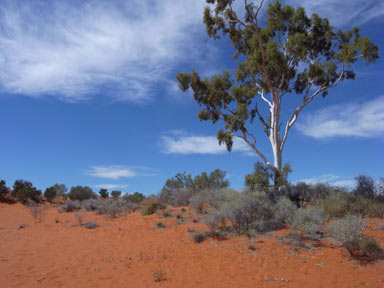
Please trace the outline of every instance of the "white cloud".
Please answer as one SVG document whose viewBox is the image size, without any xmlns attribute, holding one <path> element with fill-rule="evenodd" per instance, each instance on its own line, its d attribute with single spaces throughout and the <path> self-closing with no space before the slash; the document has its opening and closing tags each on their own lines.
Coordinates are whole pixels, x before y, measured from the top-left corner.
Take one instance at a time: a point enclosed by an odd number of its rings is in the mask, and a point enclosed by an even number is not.
<svg viewBox="0 0 384 288">
<path fill-rule="evenodd" d="M 336 181 L 332 183 L 333 185 L 342 187 L 351 188 L 355 187 L 356 183 L 356 181 L 354 180 L 338 180 L 340 181 Z"/>
<path fill-rule="evenodd" d="M 86 175 L 92 176 L 100 178 L 112 179 L 116 180 L 120 178 L 129 178 L 139 176 L 136 172 L 129 168 L 127 168 L 123 166 L 91 166 L 89 170 L 84 173 Z"/>
<path fill-rule="evenodd" d="M 123 189 L 128 187 L 128 185 L 112 184 L 98 184 L 100 185 L 95 185 L 96 188 L 105 189 Z"/>
<path fill-rule="evenodd" d="M 287 4 L 301 6 L 305 8 L 308 15 L 315 13 L 319 14 L 321 17 L 325 17 L 329 19 L 331 24 L 336 26 L 351 25 L 360 25 L 371 20 L 384 16 L 384 1 L 378 0 L 373 0 L 369 1 L 363 0 L 351 0 L 347 1 L 335 0 L 287 0 Z"/>
<path fill-rule="evenodd" d="M 331 106 L 330 107 L 313 112 L 308 112 L 304 114 L 302 119 L 296 124 L 296 128 L 305 135 L 318 139 L 337 137 L 363 137 L 368 138 L 384 136 L 384 95 L 373 100 L 362 103 L 355 103 Z"/>
<path fill-rule="evenodd" d="M 309 184 L 313 184 L 326 182 L 330 182 L 335 180 L 339 178 L 338 176 L 331 174 L 326 174 L 312 178 L 302 179 L 297 182 L 304 182 Z"/>
<path fill-rule="evenodd" d="M 76 5 L 65 1 L 14 1 L 9 0 L 0 2 L 0 87 L 7 92 L 38 97 L 45 95 L 54 95 L 65 101 L 74 102 L 87 100 L 101 93 L 118 100 L 140 102 L 148 101 L 151 97 L 151 92 L 155 85 L 164 80 L 176 61 L 200 53 L 201 49 L 195 49 L 198 42 L 194 36 L 205 32 L 201 20 L 205 1 L 186 0 L 182 1 L 164 0 L 155 2 L 138 0 L 122 1 L 77 1 Z"/>
<path fill-rule="evenodd" d="M 192 154 L 221 154 L 228 153 L 227 149 L 225 144 L 219 145 L 216 137 L 212 136 L 194 136 L 177 135 L 173 136 L 163 136 L 162 139 L 163 153 L 170 154 L 185 154 L 183 155 Z M 248 155 L 256 155 L 252 151 L 250 147 L 245 142 L 238 138 L 233 138 L 234 143 L 232 149 L 233 152 L 240 152 L 244 153 Z"/>
</svg>

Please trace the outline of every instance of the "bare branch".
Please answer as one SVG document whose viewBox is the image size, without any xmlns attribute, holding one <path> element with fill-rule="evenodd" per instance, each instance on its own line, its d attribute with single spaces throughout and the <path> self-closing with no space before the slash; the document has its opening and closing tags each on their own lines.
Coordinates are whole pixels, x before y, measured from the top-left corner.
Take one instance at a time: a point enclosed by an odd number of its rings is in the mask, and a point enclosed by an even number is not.
<svg viewBox="0 0 384 288">
<path fill-rule="evenodd" d="M 311 101 L 312 102 L 315 97 L 322 92 L 330 88 L 332 88 L 338 85 L 341 81 L 343 77 L 345 71 L 344 68 L 345 66 L 343 65 L 340 73 L 339 76 L 335 82 L 331 85 L 322 86 L 320 87 L 308 98 L 308 94 L 312 85 L 313 85 L 315 79 L 314 79 L 309 83 L 307 87 L 306 92 L 303 98 L 303 103 L 295 109 L 286 124 L 284 135 L 281 144 L 280 149 L 282 150 L 286 141 L 288 134 L 288 133 L 290 129 L 296 121 L 300 112 L 302 111 L 304 107 L 308 105 Z"/>
</svg>

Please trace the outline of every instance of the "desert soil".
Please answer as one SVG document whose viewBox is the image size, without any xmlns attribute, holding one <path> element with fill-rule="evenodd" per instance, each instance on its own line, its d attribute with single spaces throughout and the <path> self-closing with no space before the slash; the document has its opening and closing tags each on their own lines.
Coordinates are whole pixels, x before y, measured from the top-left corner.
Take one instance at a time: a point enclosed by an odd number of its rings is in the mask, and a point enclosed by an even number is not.
<svg viewBox="0 0 384 288">
<path fill-rule="evenodd" d="M 138 211 L 113 220 L 106 219 L 103 215 L 88 213 L 83 221 L 96 221 L 100 226 L 95 229 L 88 229 L 78 225 L 73 213 L 58 213 L 58 207 L 48 206 L 45 211 L 45 219 L 40 223 L 35 224 L 29 210 L 20 204 L 0 204 L 0 287 L 122 287 L 138 288 L 143 287 L 173 287 L 178 288 L 201 287 L 338 287 L 384 287 L 384 261 L 364 265 L 351 258 L 346 250 L 332 244 L 325 244 L 307 249 L 296 249 L 282 240 L 280 236 L 287 232 L 287 229 L 252 239 L 245 237 L 233 237 L 223 240 L 209 238 L 200 244 L 194 242 L 188 229 L 204 231 L 206 226 L 191 221 L 197 217 L 190 208 L 184 213 L 178 208 L 171 208 L 173 217 L 167 219 L 157 215 L 143 216 Z M 370 228 L 365 232 L 375 237 L 384 247 L 384 230 L 374 230 L 383 220 L 369 218 Z M 183 214 L 185 221 L 180 224 L 176 218 L 176 214 Z M 158 229 L 155 224 L 160 221 L 166 225 L 165 229 Z M 254 250 L 249 249 L 250 245 L 254 246 Z"/>
</svg>

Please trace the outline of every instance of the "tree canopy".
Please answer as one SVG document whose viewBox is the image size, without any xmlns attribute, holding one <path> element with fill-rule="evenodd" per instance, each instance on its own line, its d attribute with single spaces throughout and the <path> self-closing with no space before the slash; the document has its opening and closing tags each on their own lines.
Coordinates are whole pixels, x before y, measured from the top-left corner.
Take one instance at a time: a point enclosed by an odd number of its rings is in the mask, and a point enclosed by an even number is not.
<svg viewBox="0 0 384 288">
<path fill-rule="evenodd" d="M 238 137 L 244 140 L 265 163 L 275 175 L 275 185 L 279 180 L 283 169 L 282 152 L 290 130 L 296 121 L 301 111 L 319 95 L 326 97 L 329 89 L 348 79 L 354 79 L 356 75 L 351 66 L 361 58 L 368 64 L 378 59 L 378 46 L 372 43 L 368 37 L 361 37 L 359 27 L 344 31 L 335 29 L 327 19 L 315 14 L 308 17 L 303 7 L 284 6 L 277 0 L 270 4 L 262 20 L 261 13 L 264 1 L 261 0 L 259 6 L 244 0 L 242 14 L 233 8 L 234 0 L 205 0 L 210 6 L 205 8 L 204 19 L 208 36 L 214 39 L 227 35 L 235 49 L 234 57 L 237 62 L 237 69 L 232 73 L 225 71 L 209 78 L 202 79 L 196 71 L 189 73 L 178 73 L 176 77 L 182 92 L 192 88 L 195 100 L 202 108 L 198 115 L 201 121 L 210 121 L 214 124 L 220 120 L 224 123 L 223 128 L 218 130 L 217 137 L 219 144 L 226 144 L 228 151 L 232 149 L 233 137 Z M 269 160 L 256 144 L 258 133 L 253 124 L 257 120 L 271 143 L 274 161 Z M 281 118 L 281 110 L 284 97 L 298 95 L 298 104 L 284 124 Z"/>
</svg>

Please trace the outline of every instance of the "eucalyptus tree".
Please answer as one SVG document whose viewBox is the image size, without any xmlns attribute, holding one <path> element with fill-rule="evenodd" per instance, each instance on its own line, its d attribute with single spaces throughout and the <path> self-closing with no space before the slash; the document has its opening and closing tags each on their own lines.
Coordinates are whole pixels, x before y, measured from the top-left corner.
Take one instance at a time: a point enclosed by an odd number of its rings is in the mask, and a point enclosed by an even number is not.
<svg viewBox="0 0 384 288">
<path fill-rule="evenodd" d="M 274 174 L 274 182 L 276 186 L 284 170 L 282 154 L 289 133 L 303 109 L 319 95 L 326 97 L 329 89 L 335 87 L 345 80 L 355 78 L 355 73 L 350 67 L 361 58 L 367 63 L 371 63 L 378 59 L 378 47 L 367 37 L 362 37 L 358 27 L 345 31 L 335 29 L 327 20 L 314 13 L 310 18 L 302 7 L 296 8 L 282 5 L 278 0 L 268 6 L 265 17 L 260 15 L 265 0 L 260 0 L 258 5 L 246 0 L 241 2 L 243 13 L 234 9 L 234 0 L 205 0 L 210 6 L 205 8 L 204 19 L 208 36 L 214 39 L 227 35 L 235 49 L 234 57 L 237 62 L 237 69 L 232 73 L 225 71 L 209 78 L 202 79 L 196 71 L 189 73 L 179 73 L 176 77 L 182 92 L 192 88 L 195 99 L 202 108 L 198 115 L 201 121 L 223 121 L 225 126 L 217 132 L 218 144 L 225 144 L 229 152 L 232 147 L 234 136 L 244 140 L 265 163 Z M 273 154 L 273 162 L 259 148 L 256 141 L 258 137 L 254 122 L 259 122 L 271 145 Z M 282 119 L 283 99 L 287 97 L 297 101 L 297 106 L 288 113 L 287 119 Z"/>
</svg>

